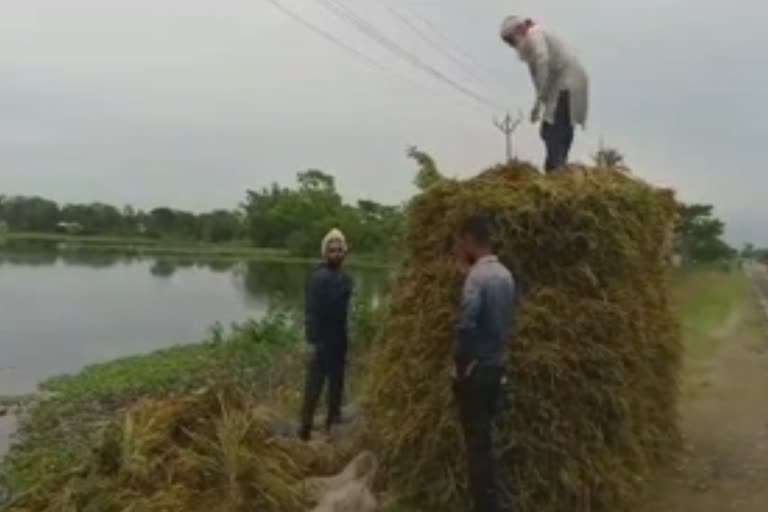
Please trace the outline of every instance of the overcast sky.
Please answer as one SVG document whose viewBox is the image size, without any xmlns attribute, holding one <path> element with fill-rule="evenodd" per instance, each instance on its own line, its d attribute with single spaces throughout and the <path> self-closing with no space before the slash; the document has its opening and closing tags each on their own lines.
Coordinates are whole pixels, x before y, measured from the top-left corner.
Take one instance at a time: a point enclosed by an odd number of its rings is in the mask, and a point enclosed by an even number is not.
<svg viewBox="0 0 768 512">
<path fill-rule="evenodd" d="M 466 177 L 503 157 L 503 139 L 490 122 L 494 109 L 479 104 L 389 52 L 336 17 L 318 0 L 276 0 L 368 55 L 389 71 L 382 71 L 315 34 L 264 0 L 0 0 L 0 194 L 38 194 L 62 201 L 102 201 L 148 207 L 165 204 L 196 210 L 237 204 L 247 188 L 258 188 L 274 181 L 291 183 L 297 171 L 311 167 L 333 172 L 345 197 L 397 202 L 412 194 L 413 164 L 404 157 L 405 146 L 413 143 L 432 153 L 447 174 Z M 505 14 L 529 14 L 567 40 L 581 56 L 593 81 L 589 130 L 578 134 L 573 157 L 584 158 L 597 147 L 600 137 L 623 151 L 636 173 L 653 182 L 675 187 L 683 199 L 712 202 L 729 225 L 729 238 L 736 243 L 748 239 L 768 245 L 765 157 L 768 140 L 768 56 L 767 6 L 759 0 L 646 0 L 637 3 L 608 0 L 342 0 L 383 32 L 446 76 L 507 108 L 529 110 L 533 94 L 526 69 L 499 40 L 498 28 Z M 525 122 L 515 139 L 518 155 L 540 163 L 544 153 L 534 127 Z M 472 55 L 474 64 L 461 67 L 427 43 L 384 6 L 392 6 L 451 55 Z"/>
</svg>

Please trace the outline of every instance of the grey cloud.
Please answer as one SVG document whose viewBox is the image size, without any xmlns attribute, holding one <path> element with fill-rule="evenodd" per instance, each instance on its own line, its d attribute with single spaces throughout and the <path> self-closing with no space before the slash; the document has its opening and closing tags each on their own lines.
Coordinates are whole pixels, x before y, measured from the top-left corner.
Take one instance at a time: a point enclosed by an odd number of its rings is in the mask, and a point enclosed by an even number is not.
<svg viewBox="0 0 768 512">
<path fill-rule="evenodd" d="M 300 168 L 319 167 L 334 171 L 346 195 L 398 202 L 412 193 L 412 165 L 403 157 L 406 144 L 416 143 L 433 152 L 450 175 L 466 175 L 502 157 L 502 140 L 489 121 L 492 113 L 381 50 L 332 16 L 313 0 L 283 0 L 314 22 L 354 45 L 410 81 L 372 69 L 279 13 L 263 0 L 192 1 L 8 0 L 0 18 L 0 181 L 5 192 L 45 194 L 63 200 L 104 200 L 148 206 L 164 203 L 196 208 L 236 204 L 246 188 L 290 181 Z M 353 4 L 379 27 L 443 71 L 514 109 L 527 108 L 532 98 L 526 70 L 498 40 L 498 21 L 512 10 L 535 16 L 573 43 L 591 70 L 593 90 L 590 130 L 579 136 L 574 157 L 586 159 L 601 137 L 620 147 L 645 178 L 677 188 L 685 199 L 714 202 L 732 227 L 732 239 L 750 238 L 768 244 L 761 222 L 767 208 L 757 192 L 768 185 L 763 169 L 762 146 L 768 131 L 761 117 L 768 74 L 760 64 L 768 36 L 761 25 L 766 10 L 759 1 L 733 0 L 727 8 L 739 18 L 725 21 L 722 5 L 711 0 L 650 0 L 640 3 L 546 0 L 463 2 L 456 0 L 391 0 L 392 5 L 423 15 L 491 70 L 493 80 L 474 81 L 419 39 L 374 0 L 359 0 Z M 538 161 L 542 151 L 534 129 L 526 124 L 514 140 L 521 155 Z"/>
</svg>

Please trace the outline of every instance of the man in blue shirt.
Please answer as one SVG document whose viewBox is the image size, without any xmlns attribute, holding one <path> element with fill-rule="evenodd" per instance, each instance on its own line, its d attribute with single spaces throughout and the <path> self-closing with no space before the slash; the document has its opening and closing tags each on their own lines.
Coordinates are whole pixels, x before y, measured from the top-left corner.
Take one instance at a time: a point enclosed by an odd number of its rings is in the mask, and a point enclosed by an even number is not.
<svg viewBox="0 0 768 512">
<path fill-rule="evenodd" d="M 513 333 L 513 318 L 515 307 L 515 282 L 509 270 L 503 266 L 493 252 L 490 220 L 482 216 L 469 218 L 461 230 L 461 247 L 463 256 L 470 267 L 464 284 L 457 340 L 454 354 L 455 364 L 454 387 L 467 449 L 470 491 L 476 512 L 495 512 L 499 510 L 497 481 L 494 467 L 491 432 L 492 421 L 496 412 L 507 356 L 507 346 Z"/>
</svg>

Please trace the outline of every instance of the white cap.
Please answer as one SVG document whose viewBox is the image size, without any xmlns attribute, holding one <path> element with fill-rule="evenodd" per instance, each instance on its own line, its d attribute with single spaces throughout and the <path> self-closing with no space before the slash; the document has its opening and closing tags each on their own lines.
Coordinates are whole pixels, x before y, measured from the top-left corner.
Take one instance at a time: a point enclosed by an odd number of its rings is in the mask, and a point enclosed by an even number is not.
<svg viewBox="0 0 768 512">
<path fill-rule="evenodd" d="M 512 36 L 514 32 L 518 27 L 526 22 L 526 18 L 521 16 L 513 15 L 514 16 L 509 16 L 504 19 L 501 26 L 500 34 L 503 39 L 507 39 Z"/>
<path fill-rule="evenodd" d="M 325 235 L 321 243 L 321 255 L 325 258 L 327 251 L 327 247 L 330 242 L 334 241 L 339 242 L 342 246 L 343 251 L 346 252 L 347 248 L 346 239 L 343 233 L 337 228 L 333 228 Z"/>
</svg>

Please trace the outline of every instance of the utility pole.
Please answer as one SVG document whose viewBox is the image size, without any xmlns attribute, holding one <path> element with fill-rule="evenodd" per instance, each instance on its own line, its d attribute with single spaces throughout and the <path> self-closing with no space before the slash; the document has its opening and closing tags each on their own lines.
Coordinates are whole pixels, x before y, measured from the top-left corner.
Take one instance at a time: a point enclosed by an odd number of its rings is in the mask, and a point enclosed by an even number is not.
<svg viewBox="0 0 768 512">
<path fill-rule="evenodd" d="M 517 117 L 513 119 L 509 113 L 506 114 L 504 118 L 500 121 L 496 118 L 493 119 L 494 125 L 505 135 L 506 145 L 506 156 L 507 162 L 511 162 L 513 159 L 512 144 L 512 136 L 514 132 L 518 127 L 522 121 L 523 117 L 521 112 L 519 112 Z"/>
</svg>

